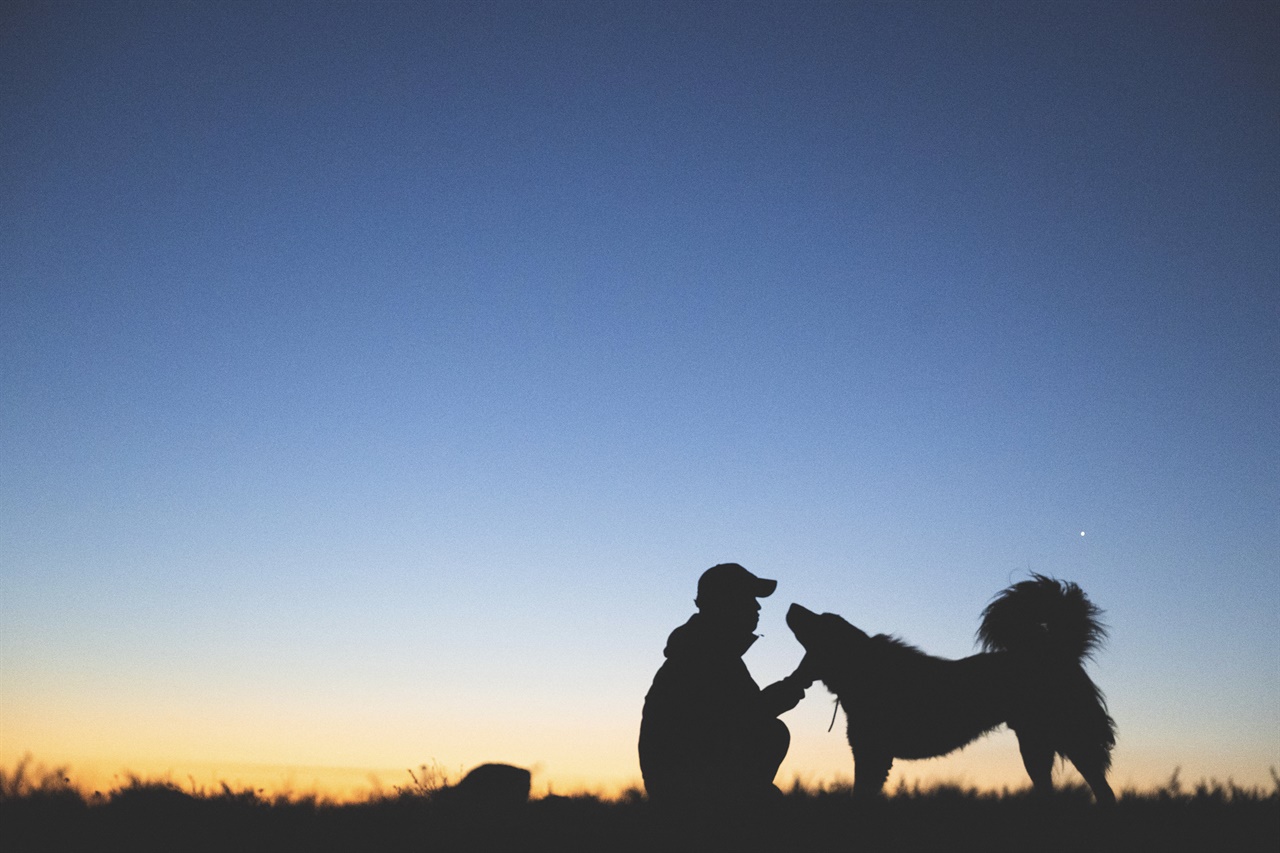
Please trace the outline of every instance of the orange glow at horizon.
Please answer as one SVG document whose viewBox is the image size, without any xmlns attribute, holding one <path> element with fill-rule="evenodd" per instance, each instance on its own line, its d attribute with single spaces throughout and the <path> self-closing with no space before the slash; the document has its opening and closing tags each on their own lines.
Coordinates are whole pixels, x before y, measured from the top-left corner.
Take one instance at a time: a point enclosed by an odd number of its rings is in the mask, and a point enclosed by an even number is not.
<svg viewBox="0 0 1280 853">
<path fill-rule="evenodd" d="M 234 790 L 251 788 L 269 796 L 314 796 L 340 802 L 359 801 L 411 785 L 423 766 L 453 784 L 473 766 L 493 760 L 528 767 L 533 773 L 532 795 L 587 793 L 610 798 L 641 784 L 630 729 L 602 727 L 595 731 L 543 728 L 485 742 L 478 731 L 469 732 L 470 739 L 450 738 L 450 748 L 398 761 L 386 748 L 369 748 L 376 761 L 350 761 L 351 751 L 326 752 L 320 748 L 295 753 L 306 760 L 282 758 L 284 750 L 264 749 L 260 760 L 248 760 L 228 752 L 216 760 L 192 746 L 167 758 L 146 746 L 144 737 L 94 746 L 88 740 L 32 738 L 32 729 L 21 732 L 7 725 L 0 746 L 0 766 L 10 772 L 25 755 L 29 757 L 28 771 L 63 769 L 79 790 L 106 792 L 129 783 L 130 778 L 173 783 L 184 790 L 217 791 L 224 782 Z M 885 789 L 891 792 L 900 784 L 928 787 L 942 782 L 986 790 L 1018 790 L 1028 786 L 1013 734 L 1002 730 L 942 759 L 896 762 Z M 1138 745 L 1128 750 L 1122 742 L 1111 777 L 1116 790 L 1147 790 L 1165 783 L 1177 767 L 1185 780 L 1230 779 L 1243 786 L 1269 786 L 1265 768 L 1229 764 L 1240 756 L 1166 756 Z M 854 766 L 840 730 L 813 732 L 806 722 L 793 726 L 793 745 L 774 782 L 786 791 L 795 781 L 810 789 L 852 783 Z M 1054 780 L 1060 784 L 1080 781 L 1073 768 L 1060 762 Z M 345 755 L 346 760 L 325 760 L 326 755 Z M 268 742 L 264 732 L 258 742 Z"/>
</svg>

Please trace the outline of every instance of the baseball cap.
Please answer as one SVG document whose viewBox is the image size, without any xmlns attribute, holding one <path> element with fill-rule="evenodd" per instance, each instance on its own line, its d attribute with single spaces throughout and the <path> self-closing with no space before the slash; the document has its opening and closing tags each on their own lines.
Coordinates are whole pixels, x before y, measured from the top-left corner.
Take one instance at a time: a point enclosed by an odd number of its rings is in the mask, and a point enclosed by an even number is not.
<svg viewBox="0 0 1280 853">
<path fill-rule="evenodd" d="M 700 605 L 750 596 L 755 598 L 766 597 L 773 593 L 777 585 L 777 580 L 759 578 L 737 563 L 724 563 L 711 567 L 702 574 L 698 583 L 698 592 L 696 602 Z"/>
</svg>

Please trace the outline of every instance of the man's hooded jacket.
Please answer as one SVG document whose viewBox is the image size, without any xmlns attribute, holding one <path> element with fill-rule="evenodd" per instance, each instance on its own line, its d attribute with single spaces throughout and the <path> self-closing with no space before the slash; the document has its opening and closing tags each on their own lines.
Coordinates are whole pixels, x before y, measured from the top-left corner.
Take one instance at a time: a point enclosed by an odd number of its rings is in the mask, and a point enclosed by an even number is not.
<svg viewBox="0 0 1280 853">
<path fill-rule="evenodd" d="M 761 691 L 741 657 L 757 639 L 754 634 L 730 630 L 704 613 L 697 613 L 670 634 L 664 653 L 666 660 L 656 674 L 644 703 L 639 742 L 640 764 L 649 798 L 701 801 L 739 799 L 761 787 L 771 787 L 773 773 L 786 750 L 789 735 L 777 715 L 795 706 L 803 694 L 803 688 L 783 683 Z"/>
</svg>

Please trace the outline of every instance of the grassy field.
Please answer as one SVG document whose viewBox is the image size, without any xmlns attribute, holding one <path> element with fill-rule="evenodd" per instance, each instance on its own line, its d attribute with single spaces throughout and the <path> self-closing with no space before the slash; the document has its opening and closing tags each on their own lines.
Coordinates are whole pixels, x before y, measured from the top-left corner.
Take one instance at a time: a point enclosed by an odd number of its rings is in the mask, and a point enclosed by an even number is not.
<svg viewBox="0 0 1280 853">
<path fill-rule="evenodd" d="M 873 804 L 853 803 L 847 790 L 810 790 L 795 786 L 771 807 L 712 821 L 676 822 L 656 812 L 638 791 L 613 799 L 549 796 L 507 809 L 470 806 L 446 795 L 449 789 L 420 781 L 359 803 L 331 803 L 310 795 L 265 797 L 252 790 L 186 790 L 172 783 L 132 778 L 115 790 L 87 795 L 71 786 L 60 771 L 32 772 L 27 764 L 0 773 L 0 849 L 7 851 L 342 851 L 527 850 L 531 851 L 660 850 L 1022 851 L 1139 850 L 1182 851 L 1280 851 L 1280 778 L 1270 791 L 1207 782 L 1185 789 L 1175 774 L 1162 788 L 1146 792 L 1122 791 L 1116 809 L 1106 814 L 1094 808 L 1085 789 L 1068 789 L 1046 802 L 1022 792 L 989 793 L 945 785 L 925 790 L 901 788 Z"/>
</svg>

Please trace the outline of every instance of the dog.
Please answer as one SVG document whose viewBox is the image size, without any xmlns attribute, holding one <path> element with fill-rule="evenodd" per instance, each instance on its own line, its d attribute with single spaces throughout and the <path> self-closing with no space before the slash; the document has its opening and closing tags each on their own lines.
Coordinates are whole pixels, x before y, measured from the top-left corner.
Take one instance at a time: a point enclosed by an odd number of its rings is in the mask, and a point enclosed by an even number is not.
<svg viewBox="0 0 1280 853">
<path fill-rule="evenodd" d="M 1054 756 L 1069 758 L 1091 788 L 1096 804 L 1109 807 L 1116 799 L 1106 777 L 1117 732 L 1102 693 L 1086 673 L 1082 663 L 1101 647 L 1107 632 L 1098 609 L 1077 585 L 1037 574 L 1000 592 L 984 610 L 977 637 L 985 651 L 957 661 L 931 656 L 892 636 L 870 636 L 834 613 L 816 614 L 794 603 L 785 620 L 806 652 L 796 672 L 811 680 L 821 680 L 845 710 L 848 740 L 855 761 L 855 797 L 879 795 L 895 758 L 918 759 L 946 755 L 1005 723 L 1017 736 L 1023 762 L 1037 795 L 1051 793 Z"/>
</svg>

